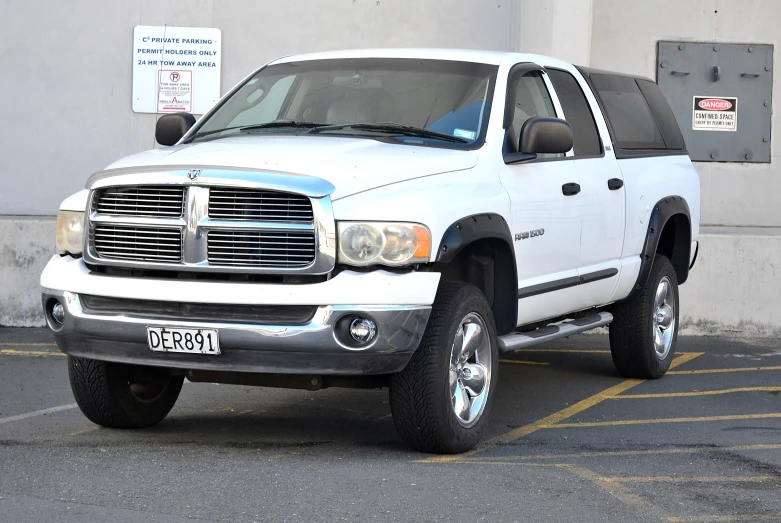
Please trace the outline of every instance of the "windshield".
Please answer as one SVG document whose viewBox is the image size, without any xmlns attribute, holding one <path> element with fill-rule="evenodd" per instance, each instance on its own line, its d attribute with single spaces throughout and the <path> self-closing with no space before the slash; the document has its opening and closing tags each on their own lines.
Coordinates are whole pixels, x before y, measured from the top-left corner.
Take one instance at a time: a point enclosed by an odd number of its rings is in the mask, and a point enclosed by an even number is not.
<svg viewBox="0 0 781 523">
<path fill-rule="evenodd" d="M 196 142 L 243 134 L 299 134 L 308 133 L 318 136 L 348 135 L 390 140 L 401 143 L 456 148 L 474 148 L 481 145 L 484 137 L 497 66 L 466 62 L 435 60 L 359 58 L 355 59 L 333 59 L 285 63 L 268 66 L 252 77 L 201 124 L 190 141 Z M 392 125 L 351 126 L 352 124 L 396 124 Z M 422 129 L 432 132 L 413 132 Z"/>
</svg>

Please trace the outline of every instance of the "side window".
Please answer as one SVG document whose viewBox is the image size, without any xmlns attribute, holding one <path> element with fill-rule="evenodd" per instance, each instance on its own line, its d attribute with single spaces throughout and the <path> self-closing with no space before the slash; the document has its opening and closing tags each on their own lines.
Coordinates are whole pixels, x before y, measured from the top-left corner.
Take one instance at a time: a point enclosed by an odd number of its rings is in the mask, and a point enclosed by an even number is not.
<svg viewBox="0 0 781 523">
<path fill-rule="evenodd" d="M 534 117 L 557 117 L 555 110 L 548 90 L 542 78 L 542 73 L 538 71 L 532 71 L 522 76 L 518 81 L 514 93 L 510 93 L 514 98 L 513 119 L 508 131 L 514 150 L 517 151 L 520 130 L 527 120 Z"/>
<path fill-rule="evenodd" d="M 661 132 L 649 107 L 634 78 L 604 74 L 590 74 L 591 81 L 603 105 L 613 131 L 615 144 L 619 149 L 643 149 L 657 150 L 666 148 Z"/>
<path fill-rule="evenodd" d="M 580 86 L 574 76 L 566 71 L 555 69 L 547 69 L 550 78 L 563 109 L 565 118 L 572 128 L 574 139 L 574 151 L 575 157 L 582 156 L 596 156 L 602 154 L 602 145 L 591 108 Z"/>
</svg>

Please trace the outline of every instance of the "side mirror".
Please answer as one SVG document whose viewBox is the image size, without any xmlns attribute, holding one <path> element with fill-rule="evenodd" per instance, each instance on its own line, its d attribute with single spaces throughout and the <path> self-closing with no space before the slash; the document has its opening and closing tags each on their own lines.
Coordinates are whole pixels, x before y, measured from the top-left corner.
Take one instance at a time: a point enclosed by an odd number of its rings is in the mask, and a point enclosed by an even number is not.
<svg viewBox="0 0 781 523">
<path fill-rule="evenodd" d="M 569 124 L 562 119 L 543 117 L 529 118 L 521 128 L 519 142 L 519 152 L 525 154 L 560 153 L 565 153 L 572 149 L 574 141 L 572 130 Z"/>
<path fill-rule="evenodd" d="M 180 112 L 161 116 L 158 120 L 156 125 L 155 138 L 160 145 L 167 146 L 175 145 L 189 130 L 195 124 L 196 120 L 192 114 Z"/>
</svg>

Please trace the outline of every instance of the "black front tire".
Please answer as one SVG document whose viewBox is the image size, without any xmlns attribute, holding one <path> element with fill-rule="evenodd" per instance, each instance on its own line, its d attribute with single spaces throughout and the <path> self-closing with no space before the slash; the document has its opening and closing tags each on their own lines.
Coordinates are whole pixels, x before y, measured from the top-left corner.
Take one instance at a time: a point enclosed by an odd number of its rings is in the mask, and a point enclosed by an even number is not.
<svg viewBox="0 0 781 523">
<path fill-rule="evenodd" d="M 82 412 L 90 421 L 104 427 L 130 429 L 148 427 L 161 422 L 174 406 L 182 387 L 184 376 L 173 376 L 164 369 L 100 361 L 77 357 L 68 356 L 68 368 L 71 387 L 78 406 Z"/>
<path fill-rule="evenodd" d="M 449 454 L 465 452 L 477 445 L 488 423 L 498 381 L 498 345 L 493 316 L 490 307 L 481 291 L 473 285 L 457 282 L 445 282 L 440 285 L 428 324 L 420 345 L 404 370 L 391 376 L 390 389 L 390 402 L 394 423 L 398 432 L 406 442 L 416 450 L 430 453 Z M 462 329 L 462 321 L 468 317 L 475 318 L 479 317 L 487 328 L 482 346 L 484 355 L 489 356 L 487 389 L 483 409 L 475 420 L 466 426 L 458 421 L 454 407 L 451 403 L 451 359 L 458 329 Z"/>
<path fill-rule="evenodd" d="M 616 305 L 612 310 L 614 318 L 609 328 L 610 347 L 613 361 L 620 374 L 626 378 L 649 379 L 656 379 L 661 377 L 667 372 L 673 359 L 677 340 L 678 322 L 678 288 L 675 270 L 668 258 L 658 254 L 654 260 L 651 273 L 643 288 L 637 291 L 630 299 Z M 663 281 L 669 282 L 671 296 L 669 300 L 672 305 L 672 324 L 670 328 L 670 346 L 667 354 L 661 355 L 657 352 L 654 340 L 654 333 L 656 326 L 656 292 Z"/>
</svg>

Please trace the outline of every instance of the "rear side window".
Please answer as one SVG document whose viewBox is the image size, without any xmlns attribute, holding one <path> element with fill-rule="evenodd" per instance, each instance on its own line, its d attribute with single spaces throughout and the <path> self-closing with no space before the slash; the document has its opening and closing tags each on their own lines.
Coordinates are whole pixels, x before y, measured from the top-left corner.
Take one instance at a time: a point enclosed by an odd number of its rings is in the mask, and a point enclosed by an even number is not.
<svg viewBox="0 0 781 523">
<path fill-rule="evenodd" d="M 590 79 L 602 103 L 613 130 L 615 146 L 621 149 L 638 149 L 663 150 L 667 148 L 658 125 L 635 79 L 630 77 L 601 74 L 591 74 Z"/>
<path fill-rule="evenodd" d="M 674 114 L 670 106 L 661 90 L 657 84 L 651 81 L 643 79 L 635 79 L 650 108 L 662 133 L 667 149 L 674 150 L 681 150 L 685 149 L 685 144 L 683 136 Z"/>
<path fill-rule="evenodd" d="M 546 69 L 563 108 L 565 118 L 572 128 L 574 139 L 574 156 L 597 156 L 602 154 L 602 145 L 591 108 L 583 92 L 574 76 L 565 71 L 556 69 Z"/>
</svg>

